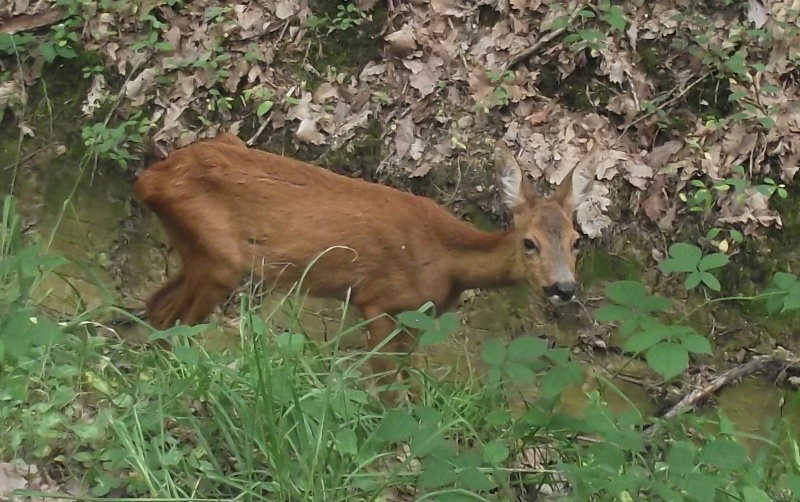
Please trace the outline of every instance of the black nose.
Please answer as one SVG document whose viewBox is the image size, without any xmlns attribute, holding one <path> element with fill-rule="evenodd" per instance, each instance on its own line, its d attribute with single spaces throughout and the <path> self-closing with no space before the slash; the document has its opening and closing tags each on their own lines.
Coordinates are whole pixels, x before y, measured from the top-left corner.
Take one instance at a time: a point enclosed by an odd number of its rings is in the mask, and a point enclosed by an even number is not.
<svg viewBox="0 0 800 502">
<path fill-rule="evenodd" d="M 571 300 L 575 295 L 577 284 L 574 282 L 558 282 L 544 288 L 545 294 L 548 296 L 556 296 L 565 301 Z"/>
</svg>

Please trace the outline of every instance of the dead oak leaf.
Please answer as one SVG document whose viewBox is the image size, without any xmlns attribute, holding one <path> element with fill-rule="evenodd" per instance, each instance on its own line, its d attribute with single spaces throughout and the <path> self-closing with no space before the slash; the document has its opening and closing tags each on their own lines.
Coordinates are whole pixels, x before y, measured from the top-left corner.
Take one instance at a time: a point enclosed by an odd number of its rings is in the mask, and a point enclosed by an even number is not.
<svg viewBox="0 0 800 502">
<path fill-rule="evenodd" d="M 281 20 L 285 20 L 289 18 L 293 15 L 299 10 L 299 6 L 296 0 L 277 0 L 275 3 L 275 15 Z"/>
<path fill-rule="evenodd" d="M 439 80 L 440 73 L 439 67 L 441 64 L 441 60 L 432 55 L 427 64 L 417 60 L 403 60 L 404 66 L 412 72 L 409 83 L 412 87 L 418 90 L 423 98 L 429 95 L 434 91 Z"/>
<path fill-rule="evenodd" d="M 398 159 L 403 159 L 410 150 L 414 140 L 414 127 L 413 120 L 409 114 L 397 123 L 395 138 L 395 147 Z"/>
<path fill-rule="evenodd" d="M 682 148 L 682 142 L 675 140 L 670 140 L 659 146 L 654 148 L 644 157 L 647 164 L 657 171 L 667 164 L 670 158 Z"/>
<path fill-rule="evenodd" d="M 317 145 L 324 143 L 325 139 L 324 135 L 317 130 L 317 121 L 311 118 L 307 118 L 302 120 L 297 130 L 294 135 L 297 140 L 306 143 Z"/>
<path fill-rule="evenodd" d="M 389 45 L 391 52 L 400 57 L 404 57 L 413 53 L 417 46 L 417 42 L 413 27 L 410 24 L 406 23 L 401 29 L 387 35 L 385 38 Z"/>
<path fill-rule="evenodd" d="M 625 179 L 632 185 L 642 190 L 646 189 L 649 181 L 653 176 L 654 173 L 652 167 L 636 159 L 630 159 L 623 163 L 623 168 L 626 172 Z"/>
</svg>

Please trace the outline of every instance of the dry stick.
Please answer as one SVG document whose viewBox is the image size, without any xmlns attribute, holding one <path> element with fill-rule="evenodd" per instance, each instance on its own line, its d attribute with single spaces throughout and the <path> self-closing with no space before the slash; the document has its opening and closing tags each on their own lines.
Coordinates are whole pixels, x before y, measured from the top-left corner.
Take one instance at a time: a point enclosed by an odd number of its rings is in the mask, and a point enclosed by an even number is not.
<svg viewBox="0 0 800 502">
<path fill-rule="evenodd" d="M 631 127 L 669 106 L 687 94 L 690 90 L 708 77 L 711 73 L 704 73 L 699 77 L 679 92 L 679 93 L 652 110 L 639 117 L 626 126 L 619 134 L 618 138 L 622 138 Z"/>
<path fill-rule="evenodd" d="M 509 60 L 503 69 L 503 72 L 512 68 L 524 60 L 530 57 L 538 51 L 543 46 L 562 34 L 566 30 L 566 26 L 550 32 L 540 38 L 531 46 L 510 59 Z M 585 5 L 582 4 L 577 6 L 570 16 L 567 25 L 571 25 Z"/>
<path fill-rule="evenodd" d="M 12 17 L 7 17 L 0 19 L 0 33 L 12 35 L 25 31 L 28 31 L 54 24 L 68 16 L 67 9 L 57 8 L 35 14 L 23 14 Z"/>
<path fill-rule="evenodd" d="M 693 406 L 699 401 L 711 395 L 727 384 L 734 380 L 742 378 L 752 373 L 759 371 L 772 362 L 780 361 L 786 364 L 797 364 L 797 358 L 779 357 L 775 355 L 760 355 L 754 357 L 748 362 L 729 369 L 720 374 L 708 384 L 699 389 L 692 391 L 666 412 L 662 417 L 665 420 L 670 420 L 675 418 L 685 410 Z M 651 436 L 660 429 L 660 424 L 653 424 L 645 429 L 645 436 Z"/>
</svg>

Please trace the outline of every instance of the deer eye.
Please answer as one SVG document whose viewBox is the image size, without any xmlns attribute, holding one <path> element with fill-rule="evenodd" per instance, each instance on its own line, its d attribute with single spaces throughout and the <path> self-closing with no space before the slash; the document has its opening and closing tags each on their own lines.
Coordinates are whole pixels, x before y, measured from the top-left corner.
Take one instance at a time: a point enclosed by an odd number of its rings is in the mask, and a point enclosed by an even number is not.
<svg viewBox="0 0 800 502">
<path fill-rule="evenodd" d="M 576 239 L 573 243 L 572 245 L 572 249 L 573 251 L 577 251 L 580 249 L 580 245 L 581 243 L 580 239 Z"/>
<path fill-rule="evenodd" d="M 538 247 L 534 241 L 527 238 L 523 240 L 523 245 L 527 253 L 528 252 L 529 253 L 538 251 Z"/>
</svg>

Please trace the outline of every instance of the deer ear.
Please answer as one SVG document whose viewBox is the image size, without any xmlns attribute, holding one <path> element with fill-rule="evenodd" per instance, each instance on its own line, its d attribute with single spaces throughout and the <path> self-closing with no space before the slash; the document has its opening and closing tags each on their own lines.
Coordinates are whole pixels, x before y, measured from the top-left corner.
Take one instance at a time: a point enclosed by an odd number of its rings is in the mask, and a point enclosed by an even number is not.
<svg viewBox="0 0 800 502">
<path fill-rule="evenodd" d="M 596 165 L 593 161 L 598 148 L 598 143 L 595 143 L 590 151 L 565 177 L 554 193 L 553 200 L 557 201 L 564 209 L 568 213 L 572 213 L 588 196 L 591 191 L 595 176 Z M 578 191 L 575 189 L 576 181 L 574 174 L 578 171 L 580 177 L 586 177 L 586 182 L 580 179 Z"/>
<path fill-rule="evenodd" d="M 527 204 L 534 202 L 537 197 L 536 193 L 526 179 L 522 170 L 508 147 L 501 141 L 497 141 L 495 146 L 494 157 L 495 168 L 497 184 L 503 202 L 510 210 L 515 211 Z"/>
</svg>

